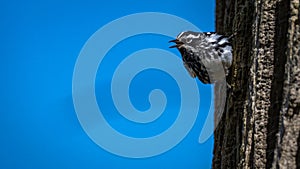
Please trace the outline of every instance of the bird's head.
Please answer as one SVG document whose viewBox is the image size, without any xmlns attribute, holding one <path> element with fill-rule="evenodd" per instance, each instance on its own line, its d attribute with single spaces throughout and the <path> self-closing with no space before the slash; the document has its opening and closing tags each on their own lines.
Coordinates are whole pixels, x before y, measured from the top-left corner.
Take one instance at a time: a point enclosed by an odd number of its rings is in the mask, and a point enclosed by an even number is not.
<svg viewBox="0 0 300 169">
<path fill-rule="evenodd" d="M 176 37 L 177 38 L 168 42 L 173 42 L 176 44 L 172 46 L 169 47 L 172 48 L 177 48 L 180 52 L 182 55 L 186 55 L 188 53 L 194 53 L 196 46 L 199 45 L 199 39 L 200 41 L 203 37 L 202 33 L 198 32 L 186 31 L 187 32 L 182 32 Z"/>
</svg>

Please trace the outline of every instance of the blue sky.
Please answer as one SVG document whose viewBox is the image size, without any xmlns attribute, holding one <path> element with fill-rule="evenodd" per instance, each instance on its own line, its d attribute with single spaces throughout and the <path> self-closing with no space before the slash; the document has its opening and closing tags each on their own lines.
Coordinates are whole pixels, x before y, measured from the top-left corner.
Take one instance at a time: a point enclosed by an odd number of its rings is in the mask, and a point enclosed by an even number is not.
<svg viewBox="0 0 300 169">
<path fill-rule="evenodd" d="M 194 126 L 186 137 L 177 145 L 169 151 L 154 157 L 137 159 L 121 157 L 103 150 L 89 138 L 82 128 L 76 116 L 72 98 L 72 79 L 74 67 L 78 56 L 86 41 L 99 29 L 111 21 L 130 14 L 145 12 L 158 12 L 171 14 L 185 19 L 197 26 L 203 31 L 214 31 L 214 1 L 181 0 L 165 1 L 142 1 L 138 0 L 124 1 L 109 0 L 104 2 L 94 1 L 0 1 L 0 18 L 1 22 L 0 33 L 1 41 L 0 84 L 0 129 L 1 135 L 0 168 L 6 169 L 29 168 L 58 169 L 107 168 L 111 169 L 128 168 L 171 168 L 175 169 L 188 168 L 192 169 L 201 168 L 210 168 L 211 162 L 213 141 L 212 137 L 203 144 L 198 144 L 198 138 L 209 108 L 211 93 L 209 86 L 198 83 L 201 97 L 201 105 L 198 117 Z M 145 110 L 150 106 L 146 99 L 150 91 L 155 88 L 161 88 L 169 97 L 166 112 L 156 123 L 148 124 L 134 124 L 119 116 L 114 106 L 109 92 L 113 69 L 131 52 L 150 47 L 162 48 L 180 56 L 177 50 L 167 48 L 170 37 L 150 34 L 131 37 L 122 41 L 112 48 L 103 61 L 98 71 L 96 81 L 96 94 L 98 103 L 104 112 L 109 112 L 104 115 L 108 122 L 120 132 L 133 137 L 147 137 L 155 135 L 163 131 L 171 125 L 177 115 L 175 110 L 179 109 L 179 93 L 177 85 L 170 86 L 176 82 L 165 73 L 155 70 L 149 70 L 137 75 L 132 82 L 129 93 L 133 103 L 137 109 Z"/>
</svg>

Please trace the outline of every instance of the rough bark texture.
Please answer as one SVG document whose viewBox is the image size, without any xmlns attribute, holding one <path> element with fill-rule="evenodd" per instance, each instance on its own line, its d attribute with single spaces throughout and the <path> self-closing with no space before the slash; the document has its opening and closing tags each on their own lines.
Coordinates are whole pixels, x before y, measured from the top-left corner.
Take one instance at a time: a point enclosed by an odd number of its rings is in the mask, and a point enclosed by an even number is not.
<svg viewBox="0 0 300 169">
<path fill-rule="evenodd" d="M 236 31 L 238 33 L 233 40 L 234 53 L 234 58 L 230 74 L 227 79 L 227 83 L 231 85 L 231 89 L 228 90 L 226 103 L 223 115 L 219 123 L 216 123 L 213 167 L 214 169 L 227 168 L 231 169 L 236 168 L 288 168 L 286 169 L 300 168 L 300 73 L 300 30 L 299 23 L 300 17 L 299 0 L 216 0 L 216 31 L 221 34 L 229 35 Z M 216 106 L 215 110 L 218 110 L 218 98 L 216 95 L 215 100 Z M 216 84 L 216 92 L 221 87 Z M 221 115 L 216 112 L 216 118 Z"/>
</svg>

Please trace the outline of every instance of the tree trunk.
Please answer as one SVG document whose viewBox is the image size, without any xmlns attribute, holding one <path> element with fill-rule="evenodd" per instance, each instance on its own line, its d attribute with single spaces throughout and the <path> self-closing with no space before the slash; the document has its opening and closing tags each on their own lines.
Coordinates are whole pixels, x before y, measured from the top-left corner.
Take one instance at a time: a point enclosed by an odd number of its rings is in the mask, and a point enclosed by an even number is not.
<svg viewBox="0 0 300 169">
<path fill-rule="evenodd" d="M 299 6 L 299 0 L 216 0 L 216 31 L 220 34 L 230 35 L 236 31 L 236 35 L 233 39 L 233 63 L 226 81 L 231 87 L 227 93 L 227 98 L 225 108 L 220 122 L 216 124 L 214 149 L 213 168 L 216 169 L 227 168 L 231 169 L 238 168 L 280 168 L 295 169 L 300 167 L 300 72 L 300 30 L 299 23 L 300 19 Z M 216 92 L 215 101 L 215 110 L 218 110 L 218 96 Z M 221 87 L 216 84 L 215 86 L 216 90 Z M 214 117 L 220 116 L 217 111 Z"/>
</svg>

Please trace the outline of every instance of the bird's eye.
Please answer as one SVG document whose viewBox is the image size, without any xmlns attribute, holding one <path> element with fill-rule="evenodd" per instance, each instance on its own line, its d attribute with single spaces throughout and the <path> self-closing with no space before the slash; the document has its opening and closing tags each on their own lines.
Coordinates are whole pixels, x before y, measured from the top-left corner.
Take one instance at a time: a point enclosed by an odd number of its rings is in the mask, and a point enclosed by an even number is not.
<svg viewBox="0 0 300 169">
<path fill-rule="evenodd" d="M 187 43 L 191 43 L 193 39 L 191 38 L 187 38 L 186 41 Z"/>
</svg>

